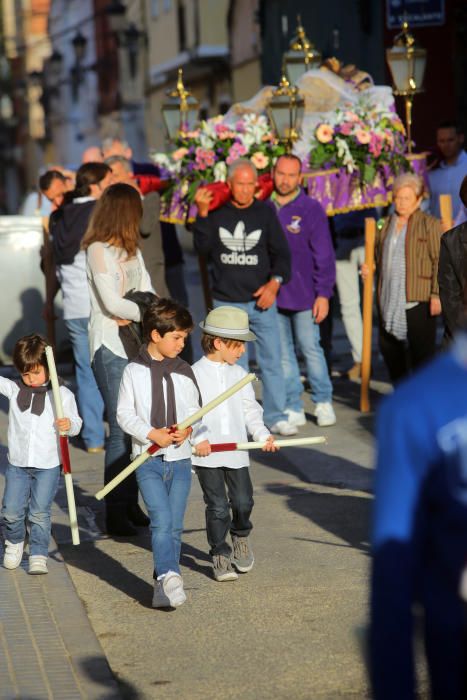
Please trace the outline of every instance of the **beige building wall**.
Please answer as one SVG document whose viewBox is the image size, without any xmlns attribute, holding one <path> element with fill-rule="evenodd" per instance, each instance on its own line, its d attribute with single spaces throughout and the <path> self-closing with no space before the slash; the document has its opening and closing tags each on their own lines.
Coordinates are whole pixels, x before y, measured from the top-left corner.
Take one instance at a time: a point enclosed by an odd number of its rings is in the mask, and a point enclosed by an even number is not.
<svg viewBox="0 0 467 700">
<path fill-rule="evenodd" d="M 220 101 L 224 99 L 226 93 L 230 94 L 230 84 L 226 77 L 228 73 L 228 59 L 229 53 L 227 20 L 230 0 L 180 0 L 184 10 L 185 24 L 185 46 L 180 46 L 179 13 L 179 0 L 162 0 L 154 2 L 149 0 L 146 5 L 146 30 L 148 34 L 148 60 L 149 76 L 147 88 L 146 120 L 147 140 L 150 148 L 159 150 L 165 148 L 165 133 L 161 111 L 168 90 L 175 87 L 177 80 L 177 71 L 180 66 L 184 69 L 184 84 L 196 97 L 209 116 L 218 113 Z"/>
</svg>

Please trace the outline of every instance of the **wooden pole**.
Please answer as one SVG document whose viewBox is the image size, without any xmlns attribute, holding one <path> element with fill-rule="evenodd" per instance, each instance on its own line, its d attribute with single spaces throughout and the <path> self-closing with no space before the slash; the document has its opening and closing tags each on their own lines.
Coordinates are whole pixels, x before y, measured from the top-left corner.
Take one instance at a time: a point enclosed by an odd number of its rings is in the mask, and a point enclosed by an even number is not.
<svg viewBox="0 0 467 700">
<path fill-rule="evenodd" d="M 62 459 L 62 465 L 64 476 L 69 514 L 70 523 L 73 545 L 80 545 L 80 540 L 72 478 L 69 452 L 68 439 L 66 433 L 60 433 L 59 437 L 59 441 Z M 64 418 L 59 384 L 53 352 L 52 347 L 48 345 L 45 350 L 46 354 L 55 407 L 57 418 Z"/>
<path fill-rule="evenodd" d="M 366 413 L 370 411 L 369 391 L 369 385 L 371 370 L 372 328 L 373 304 L 374 253 L 376 228 L 376 222 L 374 218 L 365 218 L 365 263 L 368 268 L 368 275 L 364 282 L 363 297 L 363 334 L 361 380 L 360 407 L 361 413 Z"/>
<path fill-rule="evenodd" d="M 445 194 L 439 195 L 440 214 L 441 220 L 444 225 L 447 226 L 446 230 L 450 230 L 454 225 L 452 213 L 452 200 L 451 195 Z"/>
</svg>

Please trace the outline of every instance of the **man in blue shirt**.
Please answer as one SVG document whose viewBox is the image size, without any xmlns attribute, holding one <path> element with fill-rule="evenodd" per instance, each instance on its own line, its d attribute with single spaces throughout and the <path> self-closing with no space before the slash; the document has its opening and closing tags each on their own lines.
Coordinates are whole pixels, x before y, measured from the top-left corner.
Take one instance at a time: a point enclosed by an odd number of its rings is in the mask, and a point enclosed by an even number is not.
<svg viewBox="0 0 467 700">
<path fill-rule="evenodd" d="M 443 194 L 451 195 L 453 210 L 452 214 L 455 221 L 461 207 L 459 192 L 462 181 L 467 174 L 467 154 L 464 150 L 464 135 L 459 126 L 452 122 L 444 122 L 437 128 L 437 146 L 443 158 L 440 162 L 438 167 L 428 173 L 430 192 L 430 213 L 440 219 L 439 196 Z"/>
</svg>

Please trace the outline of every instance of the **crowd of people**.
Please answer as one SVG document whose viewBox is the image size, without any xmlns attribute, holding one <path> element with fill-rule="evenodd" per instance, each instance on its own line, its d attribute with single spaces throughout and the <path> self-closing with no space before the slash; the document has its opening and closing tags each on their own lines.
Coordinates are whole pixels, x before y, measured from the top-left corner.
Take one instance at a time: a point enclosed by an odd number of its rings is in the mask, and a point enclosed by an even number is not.
<svg viewBox="0 0 467 700">
<path fill-rule="evenodd" d="M 58 454 L 54 427 L 80 437 L 87 452 L 105 452 L 104 480 L 107 485 L 134 457 L 155 442 L 161 449 L 106 496 L 106 528 L 110 536 L 135 536 L 139 526 L 151 526 L 154 561 L 154 607 L 178 607 L 186 600 L 179 564 L 183 520 L 191 482 L 191 466 L 195 466 L 206 504 L 207 537 L 216 581 L 230 581 L 252 569 L 255 560 L 249 539 L 253 498 L 247 452 L 212 453 L 213 442 L 242 442 L 249 434 L 269 451 L 277 450 L 274 435 L 293 436 L 306 424 L 300 356 L 303 360 L 318 425 L 325 428 L 336 424 L 325 332 L 336 285 L 353 361 L 347 377 L 360 378 L 362 325 L 358 273 L 365 279 L 370 270 L 363 260 L 362 215 L 343 215 L 330 223 L 321 205 L 302 190 L 302 162 L 293 154 L 280 155 L 272 171 L 273 192 L 267 202 L 257 199 L 258 175 L 253 162 L 241 158 L 228 168 L 229 202 L 215 209 L 210 188 L 200 187 L 194 198 L 199 213 L 191 228 L 195 251 L 209 261 L 213 307 L 201 323 L 203 358 L 193 365 L 189 335 L 193 327 L 183 271 L 183 255 L 174 226 L 160 221 L 160 172 L 151 164 L 135 163 L 127 143 L 111 138 L 88 150 L 75 174 L 56 167 L 41 175 L 37 204 L 50 238 L 43 254 L 47 280 L 46 317 L 54 318 L 54 296 L 61 288 L 64 318 L 75 360 L 78 410 L 71 392 L 61 387 L 67 417 L 54 422 L 43 337 L 34 334 L 18 341 L 13 359 L 21 380 L 0 379 L 0 392 L 10 400 L 9 457 L 2 514 L 6 525 L 5 568 L 15 569 L 22 560 L 26 511 L 31 524 L 29 573 L 46 573 L 51 504 L 58 484 Z M 412 172 L 397 177 L 393 189 L 393 208 L 376 235 L 375 262 L 380 349 L 392 383 L 397 383 L 432 357 L 436 349 L 437 316 L 444 314 L 447 343 L 461 324 L 467 303 L 465 246 L 467 201 L 467 159 L 460 130 L 448 122 L 438 128 L 438 144 L 442 157 L 439 167 L 428 174 L 431 197 L 427 212 L 426 183 Z M 247 374 L 246 342 L 254 340 L 262 384 L 262 407 L 248 386 L 191 427 L 182 430 L 176 425 Z M 438 194 L 452 194 L 454 227 L 439 218 Z M 376 529 L 376 543 L 385 539 L 383 519 Z M 137 505 L 140 490 L 148 515 Z"/>
</svg>

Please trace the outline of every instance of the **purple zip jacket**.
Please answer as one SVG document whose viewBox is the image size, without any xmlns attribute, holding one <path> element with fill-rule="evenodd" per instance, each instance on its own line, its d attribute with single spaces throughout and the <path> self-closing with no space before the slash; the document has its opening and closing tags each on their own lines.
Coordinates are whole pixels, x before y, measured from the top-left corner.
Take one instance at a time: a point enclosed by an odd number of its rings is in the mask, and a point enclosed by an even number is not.
<svg viewBox="0 0 467 700">
<path fill-rule="evenodd" d="M 321 296 L 329 299 L 333 293 L 336 271 L 335 256 L 326 215 L 320 204 L 301 191 L 294 200 L 279 208 L 270 199 L 270 205 L 274 206 L 290 248 L 292 264 L 292 275 L 290 281 L 280 288 L 277 298 L 277 306 L 281 309 L 296 311 L 312 309 L 316 297 Z"/>
</svg>

